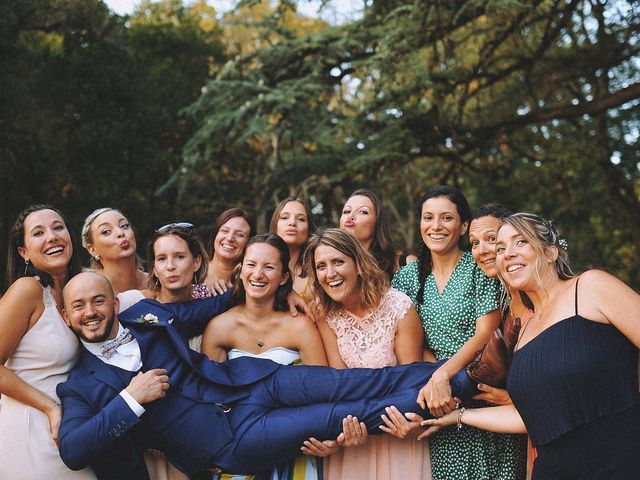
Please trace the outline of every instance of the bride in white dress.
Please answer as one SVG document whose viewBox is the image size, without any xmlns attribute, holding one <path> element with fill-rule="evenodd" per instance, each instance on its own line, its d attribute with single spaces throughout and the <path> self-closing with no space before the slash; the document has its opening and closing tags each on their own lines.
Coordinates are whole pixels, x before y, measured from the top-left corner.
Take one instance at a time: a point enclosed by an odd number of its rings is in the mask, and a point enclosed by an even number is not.
<svg viewBox="0 0 640 480">
<path fill-rule="evenodd" d="M 61 291 L 67 280 L 81 269 L 74 242 L 63 217 L 58 211 L 47 206 L 38 205 L 29 208 L 20 214 L 10 235 L 9 263 L 7 284 L 11 285 L 0 301 L 0 401 L 0 480 L 30 480 L 61 479 L 80 480 L 96 478 L 91 470 L 72 471 L 65 466 L 60 458 L 56 444 L 61 411 L 56 391 L 57 384 L 66 380 L 69 371 L 75 363 L 79 349 L 78 339 L 65 324 L 60 312 L 62 304 Z"/>
<path fill-rule="evenodd" d="M 214 318 L 208 325 L 203 335 L 202 352 L 213 360 L 220 361 L 245 356 L 268 359 L 282 364 L 303 363 L 307 365 L 328 365 L 321 339 L 313 322 L 304 315 L 290 316 L 287 296 L 293 287 L 289 267 L 289 251 L 285 242 L 275 234 L 262 234 L 254 237 L 248 242 L 241 263 L 239 278 L 234 282 L 233 301 L 235 305 L 228 311 Z M 270 478 L 285 478 L 287 471 L 306 472 L 299 478 L 321 478 L 314 457 L 301 457 L 292 464 L 282 466 L 270 473 Z"/>
</svg>

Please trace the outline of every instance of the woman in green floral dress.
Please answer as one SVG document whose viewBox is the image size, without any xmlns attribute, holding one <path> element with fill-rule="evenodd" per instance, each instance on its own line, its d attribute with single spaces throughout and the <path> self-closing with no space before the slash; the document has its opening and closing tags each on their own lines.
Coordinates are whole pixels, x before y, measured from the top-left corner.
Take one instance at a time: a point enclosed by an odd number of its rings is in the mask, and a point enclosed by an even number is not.
<svg viewBox="0 0 640 480">
<path fill-rule="evenodd" d="M 464 196 L 452 187 L 442 186 L 429 189 L 421 199 L 420 231 L 423 242 L 418 260 L 402 268 L 393 278 L 393 287 L 407 294 L 413 301 L 420 316 L 425 332 L 425 343 L 438 360 L 449 359 L 434 374 L 420 394 L 436 417 L 456 409 L 448 380 L 458 371 L 468 365 L 487 342 L 491 333 L 499 325 L 499 282 L 487 277 L 477 265 L 469 252 L 464 252 L 458 244 L 467 231 L 471 217 L 470 208 Z M 502 435 L 464 427 L 460 430 L 450 429 L 441 431 L 430 438 L 433 480 L 516 480 L 525 478 L 526 448 L 526 437 L 519 435 Z"/>
</svg>

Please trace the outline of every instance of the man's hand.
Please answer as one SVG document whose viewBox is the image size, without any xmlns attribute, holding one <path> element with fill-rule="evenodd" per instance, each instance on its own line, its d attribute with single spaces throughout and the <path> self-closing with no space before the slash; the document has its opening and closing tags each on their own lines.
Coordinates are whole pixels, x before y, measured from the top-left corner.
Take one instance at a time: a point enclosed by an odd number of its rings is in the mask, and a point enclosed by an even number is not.
<svg viewBox="0 0 640 480">
<path fill-rule="evenodd" d="M 144 373 L 140 372 L 131 380 L 130 384 L 126 387 L 126 391 L 141 405 L 154 401 L 165 396 L 169 387 L 167 371 L 163 369 L 153 369 Z"/>
</svg>

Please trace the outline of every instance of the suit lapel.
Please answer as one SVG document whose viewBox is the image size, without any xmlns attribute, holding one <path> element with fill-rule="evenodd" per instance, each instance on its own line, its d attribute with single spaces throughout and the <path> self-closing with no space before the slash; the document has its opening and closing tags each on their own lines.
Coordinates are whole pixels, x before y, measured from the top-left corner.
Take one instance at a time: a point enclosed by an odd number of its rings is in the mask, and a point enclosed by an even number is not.
<svg viewBox="0 0 640 480">
<path fill-rule="evenodd" d="M 113 388 L 114 390 L 119 391 L 124 387 L 122 379 L 118 375 L 111 366 L 103 362 L 98 358 L 92 354 L 82 346 L 81 349 L 81 361 L 86 371 L 92 376 Z"/>
<path fill-rule="evenodd" d="M 187 342 L 183 339 L 175 328 L 169 328 L 173 319 L 170 317 L 165 322 L 163 318 L 157 322 L 159 323 L 148 323 L 138 322 L 137 319 L 132 320 L 126 319 L 122 319 L 120 320 L 123 325 L 140 334 L 135 336 L 142 350 L 146 347 L 146 342 L 152 339 L 153 335 L 145 335 L 145 330 L 150 329 L 159 329 L 164 330 L 170 339 L 174 348 L 180 357 L 190 365 L 195 367 L 189 354 Z M 155 314 L 159 312 L 154 312 Z"/>
</svg>

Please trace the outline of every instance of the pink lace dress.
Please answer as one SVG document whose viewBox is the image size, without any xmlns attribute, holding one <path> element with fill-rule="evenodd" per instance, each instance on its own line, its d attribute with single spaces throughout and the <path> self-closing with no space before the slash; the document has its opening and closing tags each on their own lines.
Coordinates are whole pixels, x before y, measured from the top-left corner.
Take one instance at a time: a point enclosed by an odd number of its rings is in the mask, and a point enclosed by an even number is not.
<svg viewBox="0 0 640 480">
<path fill-rule="evenodd" d="M 394 341 L 399 322 L 405 315 L 412 302 L 406 295 L 394 289 L 389 289 L 381 301 L 379 307 L 363 317 L 358 317 L 343 309 L 333 313 L 325 320 L 336 335 L 339 352 L 348 368 L 378 368 L 397 365 L 397 361 L 394 351 Z M 365 445 L 343 449 L 324 460 L 324 480 L 350 479 L 376 479 L 380 480 L 397 479 L 420 480 L 431 479 L 431 468 L 429 452 L 426 442 L 419 442 L 410 439 L 400 440 L 388 435 L 371 436 Z"/>
</svg>

